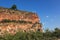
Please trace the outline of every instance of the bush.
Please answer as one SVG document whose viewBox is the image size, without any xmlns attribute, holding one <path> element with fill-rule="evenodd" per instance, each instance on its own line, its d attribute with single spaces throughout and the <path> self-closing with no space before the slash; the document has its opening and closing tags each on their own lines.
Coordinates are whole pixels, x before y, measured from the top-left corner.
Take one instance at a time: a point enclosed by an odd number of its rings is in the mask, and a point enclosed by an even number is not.
<svg viewBox="0 0 60 40">
<path fill-rule="evenodd" d="M 52 37 L 48 36 L 45 36 L 49 34 L 38 32 L 40 31 L 32 32 L 34 31 L 28 32 L 24 32 L 20 31 L 18 32 L 14 35 L 12 35 L 8 34 L 2 37 L 0 37 L 0 40 L 57 40 L 59 38 L 55 37 L 51 36 Z M 50 35 L 52 35 L 51 33 Z M 47 31 L 47 33 L 48 33 L 48 32 Z M 43 36 L 43 34 L 44 34 L 44 35 Z"/>
<path fill-rule="evenodd" d="M 12 6 L 10 9 L 17 10 L 17 8 L 15 4 L 13 5 Z"/>
</svg>

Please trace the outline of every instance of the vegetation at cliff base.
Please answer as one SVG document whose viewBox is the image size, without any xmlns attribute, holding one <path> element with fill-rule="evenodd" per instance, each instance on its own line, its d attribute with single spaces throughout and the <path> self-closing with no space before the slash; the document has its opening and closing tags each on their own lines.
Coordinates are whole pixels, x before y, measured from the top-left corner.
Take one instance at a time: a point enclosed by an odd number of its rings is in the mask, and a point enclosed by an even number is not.
<svg viewBox="0 0 60 40">
<path fill-rule="evenodd" d="M 58 40 L 60 37 L 60 29 L 56 28 L 54 29 L 56 30 L 52 31 L 47 30 L 44 32 L 37 31 L 35 32 L 31 32 L 33 31 L 27 32 L 21 32 L 23 31 L 18 32 L 14 35 L 7 34 L 3 36 L 0 36 L 0 40 Z"/>
</svg>

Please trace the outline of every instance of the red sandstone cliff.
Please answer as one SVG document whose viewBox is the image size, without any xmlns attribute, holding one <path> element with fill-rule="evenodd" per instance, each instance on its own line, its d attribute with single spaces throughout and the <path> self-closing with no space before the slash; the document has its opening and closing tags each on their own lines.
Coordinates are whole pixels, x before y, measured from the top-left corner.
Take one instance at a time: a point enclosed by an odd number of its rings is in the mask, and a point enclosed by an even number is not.
<svg viewBox="0 0 60 40">
<path fill-rule="evenodd" d="M 4 34 L 4 32 L 12 33 L 12 34 L 15 34 L 18 30 L 22 30 L 22 31 L 30 31 L 31 30 L 31 31 L 37 31 L 38 30 L 38 31 L 42 31 L 42 27 L 41 24 L 39 22 L 40 21 L 38 17 L 37 14 L 31 12 L 19 11 L 18 10 L 11 10 L 11 9 L 7 9 L 7 8 L 0 8 L 0 34 Z M 4 20 L 10 20 L 10 22 L 4 22 Z M 15 21 L 12 21 L 12 20 L 15 20 Z M 23 22 L 21 22 L 22 20 Z M 15 21 L 16 21 L 16 22 Z"/>
</svg>

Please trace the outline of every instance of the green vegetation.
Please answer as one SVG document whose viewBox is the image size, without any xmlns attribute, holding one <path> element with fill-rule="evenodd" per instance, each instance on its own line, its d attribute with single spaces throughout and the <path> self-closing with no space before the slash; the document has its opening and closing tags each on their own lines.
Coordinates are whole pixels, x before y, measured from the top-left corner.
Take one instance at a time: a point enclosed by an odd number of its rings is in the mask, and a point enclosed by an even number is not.
<svg viewBox="0 0 60 40">
<path fill-rule="evenodd" d="M 42 32 L 44 33 L 38 31 L 34 32 L 30 31 L 31 32 L 21 32 L 23 31 L 18 32 L 14 35 L 7 34 L 1 37 L 0 35 L 0 40 L 56 40 L 60 38 L 60 29 L 57 28 L 53 31 L 46 30 L 46 32 Z"/>
<path fill-rule="evenodd" d="M 1 21 L 0 22 L 1 23 L 8 23 L 12 22 L 17 23 L 28 23 L 32 24 L 32 22 L 27 21 L 29 22 L 22 20 L 16 20 L 18 21 L 14 20 L 5 19 Z"/>
<path fill-rule="evenodd" d="M 17 10 L 17 6 L 15 5 L 11 5 L 13 6 L 9 9 Z"/>
</svg>

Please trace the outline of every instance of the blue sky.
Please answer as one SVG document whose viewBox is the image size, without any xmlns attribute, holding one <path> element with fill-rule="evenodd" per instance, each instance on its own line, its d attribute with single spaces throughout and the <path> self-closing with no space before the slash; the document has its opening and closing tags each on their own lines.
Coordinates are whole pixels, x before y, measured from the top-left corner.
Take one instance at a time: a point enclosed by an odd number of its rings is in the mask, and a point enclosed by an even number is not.
<svg viewBox="0 0 60 40">
<path fill-rule="evenodd" d="M 21 10 L 32 12 L 36 12 L 38 15 L 42 24 L 43 24 L 43 28 L 44 30 L 48 28 L 51 30 L 52 30 L 57 27 L 58 28 L 60 28 L 60 0 L 0 0 L 0 6 L 4 7 L 9 8 L 14 4 L 16 4 L 18 9 Z"/>
</svg>

